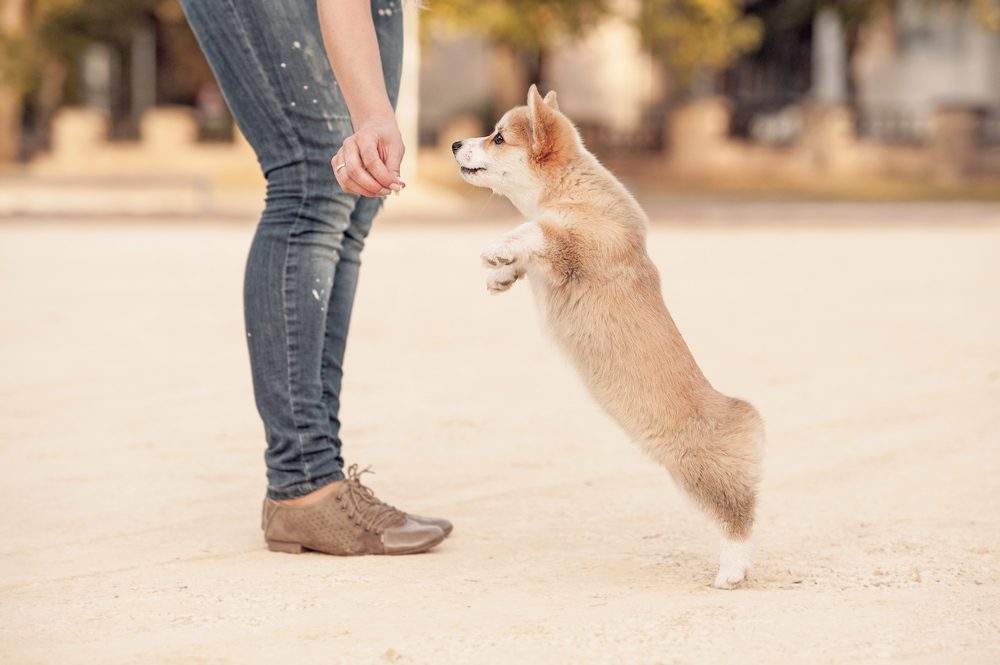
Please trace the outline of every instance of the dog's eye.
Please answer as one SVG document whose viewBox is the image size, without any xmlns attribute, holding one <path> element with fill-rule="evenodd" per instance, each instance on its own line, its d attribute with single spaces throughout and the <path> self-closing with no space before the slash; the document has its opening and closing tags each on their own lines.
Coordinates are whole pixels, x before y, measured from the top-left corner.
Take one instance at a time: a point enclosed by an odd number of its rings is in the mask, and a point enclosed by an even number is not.
<svg viewBox="0 0 1000 665">
<path fill-rule="evenodd" d="M 498 132 L 494 138 L 493 141 L 494 144 L 499 145 L 503 144 L 505 142 L 503 136 Z"/>
</svg>

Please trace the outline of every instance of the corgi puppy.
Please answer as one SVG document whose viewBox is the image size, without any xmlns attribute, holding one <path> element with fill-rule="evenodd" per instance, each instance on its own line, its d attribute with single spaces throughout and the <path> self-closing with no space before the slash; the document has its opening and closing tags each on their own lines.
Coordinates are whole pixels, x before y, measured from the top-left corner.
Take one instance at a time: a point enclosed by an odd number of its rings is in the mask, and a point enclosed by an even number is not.
<svg viewBox="0 0 1000 665">
<path fill-rule="evenodd" d="M 489 293 L 505 292 L 523 277 L 529 280 L 550 333 L 569 356 L 597 401 L 652 458 L 663 465 L 685 492 L 717 522 L 722 532 L 720 566 L 712 586 L 726 590 L 743 583 L 751 566 L 754 517 L 764 430 L 761 417 L 750 403 L 718 393 L 701 372 L 665 306 L 657 270 L 645 251 L 647 217 L 631 194 L 583 145 L 575 126 L 559 109 L 554 91 L 542 98 L 532 85 L 525 104 L 506 112 L 489 136 L 459 140 L 451 146 L 464 180 L 508 197 L 527 221 L 494 241 L 482 253 Z"/>
</svg>

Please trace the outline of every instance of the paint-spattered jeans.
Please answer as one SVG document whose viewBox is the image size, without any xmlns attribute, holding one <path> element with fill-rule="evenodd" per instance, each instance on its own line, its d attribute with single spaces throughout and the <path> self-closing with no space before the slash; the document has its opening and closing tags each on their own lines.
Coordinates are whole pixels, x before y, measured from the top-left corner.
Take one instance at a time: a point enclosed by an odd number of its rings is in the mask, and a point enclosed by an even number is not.
<svg viewBox="0 0 1000 665">
<path fill-rule="evenodd" d="M 381 200 L 347 194 L 338 186 L 329 163 L 344 139 L 353 133 L 347 107 L 327 60 L 317 18 L 316 0 L 182 0 L 183 8 L 213 70 L 240 129 L 253 147 L 267 181 L 266 204 L 250 250 L 245 277 L 245 317 L 256 403 L 264 423 L 267 445 L 268 496 L 276 499 L 297 497 L 343 477 L 339 412 L 344 353 L 363 244 Z M 381 53 L 383 72 L 390 98 L 395 105 L 401 73 L 402 31 L 401 0 L 372 0 L 372 12 Z"/>
</svg>

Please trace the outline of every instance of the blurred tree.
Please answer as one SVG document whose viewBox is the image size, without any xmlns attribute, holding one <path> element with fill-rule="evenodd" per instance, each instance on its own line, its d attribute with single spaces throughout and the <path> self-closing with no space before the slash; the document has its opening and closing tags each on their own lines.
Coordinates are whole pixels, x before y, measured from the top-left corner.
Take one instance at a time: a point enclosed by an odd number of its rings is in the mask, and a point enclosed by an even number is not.
<svg viewBox="0 0 1000 665">
<path fill-rule="evenodd" d="M 972 0 L 977 17 L 986 28 L 995 32 L 1000 32 L 1000 4 L 995 0 Z"/>
<path fill-rule="evenodd" d="M 766 12 L 766 20 L 770 26 L 772 22 L 778 29 L 811 23 L 817 14 L 824 8 L 831 7 L 837 11 L 845 28 L 849 31 L 858 27 L 878 12 L 895 4 L 896 0 L 781 0 L 772 4 Z"/>
<path fill-rule="evenodd" d="M 777 3 L 771 18 L 785 25 L 808 22 L 823 8 L 830 7 L 836 10 L 848 31 L 855 29 L 870 19 L 874 15 L 886 9 L 894 10 L 901 0 L 782 0 Z M 996 0 L 917 0 L 929 6 L 950 4 L 969 6 L 978 20 L 989 30 L 1000 30 L 1000 3 Z"/>
<path fill-rule="evenodd" d="M 467 29 L 482 35 L 498 46 L 508 49 L 522 63 L 527 83 L 542 83 L 547 56 L 561 38 L 581 36 L 609 13 L 609 0 L 554 0 L 543 2 L 532 0 L 433 0 L 422 24 L 428 28 L 438 26 Z"/>
<path fill-rule="evenodd" d="M 23 90 L 29 86 L 30 71 L 25 62 L 24 52 L 26 44 L 22 38 L 24 28 L 25 0 L 0 0 L 0 163 L 19 158 Z"/>
<path fill-rule="evenodd" d="M 743 0 L 643 0 L 637 19 L 637 27 L 644 46 L 664 63 L 675 79 L 680 89 L 690 91 L 694 87 L 711 86 L 713 78 L 739 56 L 755 48 L 760 42 L 764 27 L 756 17 L 744 15 Z"/>
<path fill-rule="evenodd" d="M 160 35 L 158 47 L 161 56 L 170 60 L 173 74 L 168 82 L 159 82 L 159 94 L 172 101 L 193 101 L 199 85 L 211 75 L 187 28 L 177 0 L 0 0 L 0 7 L 9 2 L 19 3 L 19 20 L 16 26 L 0 24 L 0 85 L 6 85 L 8 96 L 18 98 L 28 124 L 43 136 L 56 109 L 65 101 L 76 102 L 79 96 L 79 62 L 85 50 L 94 43 L 104 44 L 114 52 L 122 65 L 117 73 L 119 94 L 113 109 L 112 124 L 127 125 L 133 121 L 129 114 L 129 68 L 131 49 L 137 26 L 140 22 L 154 20 Z M 128 126 L 118 134 L 134 132 L 136 128 Z"/>
</svg>

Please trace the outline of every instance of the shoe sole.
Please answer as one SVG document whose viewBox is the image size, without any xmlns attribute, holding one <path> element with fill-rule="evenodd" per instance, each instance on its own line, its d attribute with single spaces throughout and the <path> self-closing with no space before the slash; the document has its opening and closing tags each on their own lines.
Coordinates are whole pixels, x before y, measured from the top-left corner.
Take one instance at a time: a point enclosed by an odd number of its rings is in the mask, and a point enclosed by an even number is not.
<svg viewBox="0 0 1000 665">
<path fill-rule="evenodd" d="M 334 554 L 317 550 L 313 550 L 299 543 L 281 541 L 266 539 L 267 546 L 270 551 L 295 554 L 300 554 L 309 551 L 315 551 L 327 554 Z M 405 549 L 380 553 L 383 555 L 401 555 L 422 553 L 440 544 L 447 537 L 442 530 L 442 535 L 429 544 L 424 544 Z"/>
</svg>

